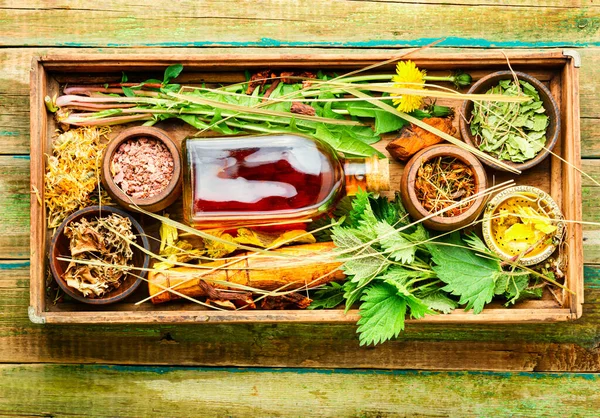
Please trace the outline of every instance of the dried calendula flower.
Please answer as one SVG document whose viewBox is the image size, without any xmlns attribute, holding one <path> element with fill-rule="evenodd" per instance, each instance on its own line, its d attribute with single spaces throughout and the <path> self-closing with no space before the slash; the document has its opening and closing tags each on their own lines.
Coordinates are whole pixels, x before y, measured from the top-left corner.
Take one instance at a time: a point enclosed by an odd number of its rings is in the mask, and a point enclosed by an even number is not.
<svg viewBox="0 0 600 418">
<path fill-rule="evenodd" d="M 72 260 L 64 273 L 63 277 L 69 286 L 81 292 L 85 297 L 92 296 L 100 297 L 111 290 L 120 286 L 132 264 L 133 252 L 129 243 L 135 239 L 130 219 L 116 214 L 112 214 L 106 217 L 89 220 L 84 218 L 65 227 L 65 234 L 70 240 L 69 246 Z M 98 264 L 81 264 L 78 260 L 94 261 Z"/>
<path fill-rule="evenodd" d="M 77 210 L 97 203 L 98 193 L 94 192 L 100 187 L 98 182 L 100 170 L 102 152 L 106 145 L 105 138 L 109 131 L 108 127 L 94 128 L 81 128 L 67 131 L 54 138 L 52 146 L 52 155 L 48 155 L 46 166 L 44 198 L 48 214 L 48 228 L 56 228 L 69 215 Z M 107 204 L 110 198 L 103 191 L 100 197 L 102 204 Z"/>
</svg>

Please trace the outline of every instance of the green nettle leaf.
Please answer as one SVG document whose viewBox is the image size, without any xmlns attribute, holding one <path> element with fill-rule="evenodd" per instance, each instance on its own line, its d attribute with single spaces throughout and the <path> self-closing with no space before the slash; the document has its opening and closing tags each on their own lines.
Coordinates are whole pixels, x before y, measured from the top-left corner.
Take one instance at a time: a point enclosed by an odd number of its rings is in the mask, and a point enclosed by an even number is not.
<svg viewBox="0 0 600 418">
<path fill-rule="evenodd" d="M 507 273 L 500 276 L 497 281 L 494 291 L 496 295 L 504 294 L 507 300 L 506 305 L 514 304 L 520 299 L 521 295 L 527 288 L 529 284 L 529 274 L 519 273 L 521 274 L 511 274 Z"/>
<path fill-rule="evenodd" d="M 359 310 L 360 316 L 358 323 L 358 329 L 360 345 L 378 344 L 392 338 L 396 338 L 404 328 L 407 305 L 406 299 L 403 296 L 399 295 L 396 287 L 386 283 L 379 283 L 367 289 L 361 299 L 362 303 Z"/>
<path fill-rule="evenodd" d="M 401 279 L 388 277 L 383 280 L 386 283 L 393 286 L 397 289 L 398 295 L 404 297 L 407 305 L 410 309 L 410 317 L 418 319 L 423 317 L 430 312 L 428 305 L 423 302 L 412 293 L 409 289 L 406 281 Z"/>
<path fill-rule="evenodd" d="M 374 197 L 370 197 L 370 204 L 377 219 L 386 222 L 391 225 L 400 226 L 406 226 L 410 222 L 406 211 L 402 204 L 401 200 L 400 193 L 396 192 L 394 200 L 390 202 L 386 197 L 382 196 Z"/>
<path fill-rule="evenodd" d="M 369 203 L 365 208 L 359 219 L 358 223 L 357 234 L 364 242 L 369 242 L 377 239 L 378 235 L 376 228 L 378 221 L 373 211 L 372 207 Z"/>
<path fill-rule="evenodd" d="M 171 80 L 177 78 L 182 71 L 183 69 L 183 65 L 181 64 L 176 64 L 168 67 L 166 69 L 164 73 L 164 76 L 162 84 L 165 85 L 169 84 Z"/>
<path fill-rule="evenodd" d="M 463 239 L 468 246 L 473 249 L 477 251 L 485 254 L 489 254 L 496 257 L 494 254 L 485 244 L 475 233 L 470 233 L 464 235 Z"/>
<path fill-rule="evenodd" d="M 345 308 L 345 312 L 352 308 L 352 305 L 362 297 L 364 293 L 364 288 L 358 288 L 358 284 L 351 281 L 347 281 L 343 284 L 344 296 L 346 300 Z"/>
<path fill-rule="evenodd" d="M 338 226 L 332 228 L 333 232 L 332 239 L 339 251 L 344 251 L 342 258 L 347 259 L 344 263 L 342 268 L 351 281 L 358 283 L 359 286 L 364 286 L 380 273 L 384 272 L 391 263 L 377 251 L 369 246 L 363 247 L 363 241 L 358 237 L 360 231 L 353 229 L 343 228 Z"/>
<path fill-rule="evenodd" d="M 309 305 L 308 309 L 333 308 L 341 304 L 344 300 L 344 289 L 342 285 L 335 282 L 333 282 L 316 291 L 314 294 L 312 303 Z"/>
<path fill-rule="evenodd" d="M 451 313 L 458 305 L 458 303 L 447 296 L 444 292 L 440 290 L 436 290 L 427 294 L 423 296 L 419 296 L 419 299 L 425 304 L 432 310 L 447 314 Z"/>
<path fill-rule="evenodd" d="M 352 210 L 348 213 L 349 225 L 353 227 L 358 227 L 361 219 L 366 208 L 370 206 L 370 202 L 369 199 L 370 193 L 359 189 L 352 202 Z"/>
<path fill-rule="evenodd" d="M 455 233 L 435 241 L 446 245 L 438 245 L 434 242 L 426 245 L 432 255 L 432 260 L 436 265 L 432 267 L 439 279 L 443 281 L 446 285 L 443 290 L 460 297 L 459 304 L 466 304 L 465 310 L 473 309 L 475 314 L 481 313 L 485 304 L 492 301 L 497 279 L 504 274 L 498 261 L 487 256 L 480 256 L 467 248 L 463 248 L 465 244 L 460 237 L 460 232 Z"/>
<path fill-rule="evenodd" d="M 396 261 L 399 261 L 403 264 L 411 264 L 414 260 L 417 246 L 407 239 L 392 226 L 385 222 L 377 222 L 375 228 L 380 244 L 385 251 L 392 258 Z"/>
</svg>

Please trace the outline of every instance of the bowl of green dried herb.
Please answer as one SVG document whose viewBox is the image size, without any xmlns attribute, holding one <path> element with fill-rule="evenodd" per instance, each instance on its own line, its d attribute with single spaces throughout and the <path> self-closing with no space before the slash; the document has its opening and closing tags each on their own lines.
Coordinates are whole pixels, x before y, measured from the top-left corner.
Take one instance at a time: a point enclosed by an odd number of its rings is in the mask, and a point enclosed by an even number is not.
<svg viewBox="0 0 600 418">
<path fill-rule="evenodd" d="M 469 90 L 468 94 L 501 94 L 511 96 L 527 96 L 531 99 L 524 102 L 504 103 L 489 101 L 465 101 L 461 109 L 460 130 L 463 140 L 467 143 L 521 171 L 528 169 L 542 162 L 549 154 L 557 142 L 560 131 L 560 113 L 558 105 L 546 85 L 536 78 L 522 72 L 500 71 L 488 75 L 476 82 Z M 482 160 L 483 163 L 497 170 L 507 171 L 493 162 Z"/>
</svg>

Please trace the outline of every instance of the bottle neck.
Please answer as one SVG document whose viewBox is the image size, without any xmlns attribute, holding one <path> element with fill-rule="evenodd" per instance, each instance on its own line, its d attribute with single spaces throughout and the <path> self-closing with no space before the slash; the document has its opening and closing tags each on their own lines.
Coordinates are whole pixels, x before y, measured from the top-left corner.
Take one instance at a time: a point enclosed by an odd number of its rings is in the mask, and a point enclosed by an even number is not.
<svg viewBox="0 0 600 418">
<path fill-rule="evenodd" d="M 385 191 L 390 189 L 389 174 L 389 163 L 388 159 L 383 159 L 373 156 L 374 157 L 343 159 L 345 180 L 346 195 L 355 195 L 359 189 L 364 191 L 375 192 Z"/>
</svg>

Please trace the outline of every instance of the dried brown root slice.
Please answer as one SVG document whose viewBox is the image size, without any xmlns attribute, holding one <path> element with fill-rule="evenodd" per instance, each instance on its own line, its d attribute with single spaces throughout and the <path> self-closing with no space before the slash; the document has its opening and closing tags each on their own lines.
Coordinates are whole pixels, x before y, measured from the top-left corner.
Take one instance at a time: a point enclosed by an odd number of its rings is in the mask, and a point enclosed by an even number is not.
<svg viewBox="0 0 600 418">
<path fill-rule="evenodd" d="M 406 161 L 419 151 L 430 146 L 444 141 L 442 138 L 413 124 L 403 128 L 398 137 L 392 140 L 386 147 L 387 150 L 393 158 L 402 161 Z M 456 129 L 453 125 L 453 117 L 441 118 L 433 117 L 435 118 L 426 118 L 422 121 L 427 124 L 451 135 L 455 135 Z"/>
</svg>

